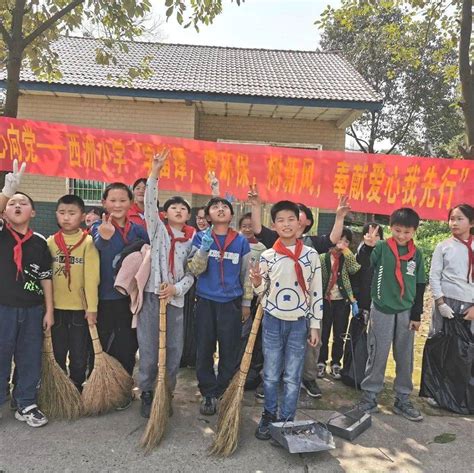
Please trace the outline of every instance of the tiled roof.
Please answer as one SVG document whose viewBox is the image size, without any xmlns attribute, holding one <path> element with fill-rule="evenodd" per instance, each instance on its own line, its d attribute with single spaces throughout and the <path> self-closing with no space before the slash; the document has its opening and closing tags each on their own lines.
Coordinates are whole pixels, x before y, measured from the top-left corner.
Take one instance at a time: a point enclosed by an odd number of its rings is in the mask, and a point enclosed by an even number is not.
<svg viewBox="0 0 474 473">
<path fill-rule="evenodd" d="M 380 103 L 381 99 L 348 61 L 336 53 L 301 51 L 257 49 L 137 42 L 127 42 L 129 52 L 117 54 L 118 65 L 98 65 L 95 60 L 96 49 L 101 47 L 100 40 L 88 38 L 63 37 L 52 46 L 61 59 L 60 69 L 63 77 L 54 84 L 128 89 L 129 86 L 117 83 L 117 78 L 124 76 L 130 67 L 138 65 L 144 56 L 153 57 L 150 65 L 154 75 L 148 79 L 135 79 L 132 89 L 155 91 L 180 92 L 293 99 L 362 102 L 368 104 Z M 34 76 L 32 72 L 24 68 L 21 75 L 22 82 L 47 82 Z M 5 78 L 0 71 L 0 80 Z"/>
</svg>

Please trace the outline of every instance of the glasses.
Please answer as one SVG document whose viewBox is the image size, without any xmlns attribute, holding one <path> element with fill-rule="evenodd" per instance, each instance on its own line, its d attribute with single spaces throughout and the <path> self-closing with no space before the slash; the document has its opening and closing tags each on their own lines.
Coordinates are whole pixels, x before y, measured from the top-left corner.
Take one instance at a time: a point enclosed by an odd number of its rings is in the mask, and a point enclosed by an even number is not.
<svg viewBox="0 0 474 473">
<path fill-rule="evenodd" d="M 196 219 L 196 220 L 201 221 L 205 221 L 206 219 L 205 217 L 201 217 L 197 216 Z"/>
</svg>

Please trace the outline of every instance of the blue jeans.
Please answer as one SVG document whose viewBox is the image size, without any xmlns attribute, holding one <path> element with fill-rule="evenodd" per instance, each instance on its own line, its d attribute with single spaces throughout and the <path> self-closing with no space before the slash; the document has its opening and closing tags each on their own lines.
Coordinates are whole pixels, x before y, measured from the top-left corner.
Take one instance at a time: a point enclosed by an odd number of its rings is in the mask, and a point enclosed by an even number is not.
<svg viewBox="0 0 474 473">
<path fill-rule="evenodd" d="M 265 402 L 264 407 L 266 411 L 278 417 L 278 396 L 281 374 L 283 373 L 284 389 L 279 418 L 283 420 L 293 420 L 295 416 L 302 377 L 307 341 L 307 319 L 303 317 L 295 321 L 283 321 L 265 312 L 263 320 L 263 330 L 262 334 L 264 361 L 264 388 Z"/>
<path fill-rule="evenodd" d="M 27 308 L 17 308 L 0 305 L 0 406 L 5 402 L 7 383 L 10 377 L 13 359 L 16 367 L 17 377 L 13 394 L 19 409 L 27 407 L 32 404 L 36 403 L 36 396 L 41 374 L 41 358 L 43 335 L 42 322 L 44 314 L 43 306 L 38 306 Z"/>
</svg>

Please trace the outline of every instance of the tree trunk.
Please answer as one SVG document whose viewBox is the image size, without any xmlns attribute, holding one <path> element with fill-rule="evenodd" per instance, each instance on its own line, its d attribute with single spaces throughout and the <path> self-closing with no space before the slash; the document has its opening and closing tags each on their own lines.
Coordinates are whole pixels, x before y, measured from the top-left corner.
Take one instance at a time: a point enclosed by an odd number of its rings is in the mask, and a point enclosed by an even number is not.
<svg viewBox="0 0 474 473">
<path fill-rule="evenodd" d="M 461 19 L 461 25 L 459 49 L 459 73 L 461 85 L 462 99 L 461 106 L 465 121 L 467 146 L 460 146 L 459 148 L 462 154 L 465 159 L 474 159 L 474 66 L 470 62 L 470 46 L 472 30 L 472 0 L 463 0 Z"/>
</svg>

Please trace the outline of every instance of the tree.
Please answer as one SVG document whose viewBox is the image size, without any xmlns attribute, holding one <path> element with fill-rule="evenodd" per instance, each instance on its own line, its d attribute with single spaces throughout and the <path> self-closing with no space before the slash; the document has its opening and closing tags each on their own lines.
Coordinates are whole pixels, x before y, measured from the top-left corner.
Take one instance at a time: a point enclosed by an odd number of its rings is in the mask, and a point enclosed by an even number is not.
<svg viewBox="0 0 474 473">
<path fill-rule="evenodd" d="M 378 151 L 383 144 L 391 143 L 384 152 L 400 151 L 424 155 L 441 155 L 446 152 L 446 143 L 463 130 L 460 115 L 452 105 L 456 99 L 456 40 L 449 29 L 445 31 L 432 17 L 418 17 L 413 9 L 388 0 L 369 2 L 343 0 L 340 9 L 327 8 L 317 23 L 322 31 L 320 47 L 324 50 L 337 50 L 342 52 L 374 89 L 385 100 L 382 111 L 366 112 L 348 131 L 362 151 L 372 153 Z"/>
<path fill-rule="evenodd" d="M 19 88 L 21 67 L 28 66 L 37 76 L 53 79 L 60 77 L 60 59 L 51 46 L 60 35 L 67 35 L 77 30 L 85 24 L 100 35 L 103 47 L 96 49 L 96 59 L 98 63 L 105 64 L 117 61 L 117 55 L 128 50 L 127 43 L 121 40 L 132 40 L 138 37 L 144 32 L 146 27 L 143 21 L 151 10 L 151 0 L 0 0 L 0 64 L 6 64 L 7 82 L 4 116 L 16 117 L 18 109 Z M 209 24 L 222 10 L 222 0 L 163 0 L 168 7 L 167 16 L 171 16 L 174 12 L 179 23 L 183 24 L 185 16 L 190 12 L 185 26 L 192 24 L 197 28 L 199 23 Z M 145 77 L 153 73 L 148 66 L 150 58 L 145 57 L 140 65 L 129 69 L 127 78 L 131 81 L 138 76 Z M 235 0 L 239 5 L 242 0 Z"/>
</svg>

